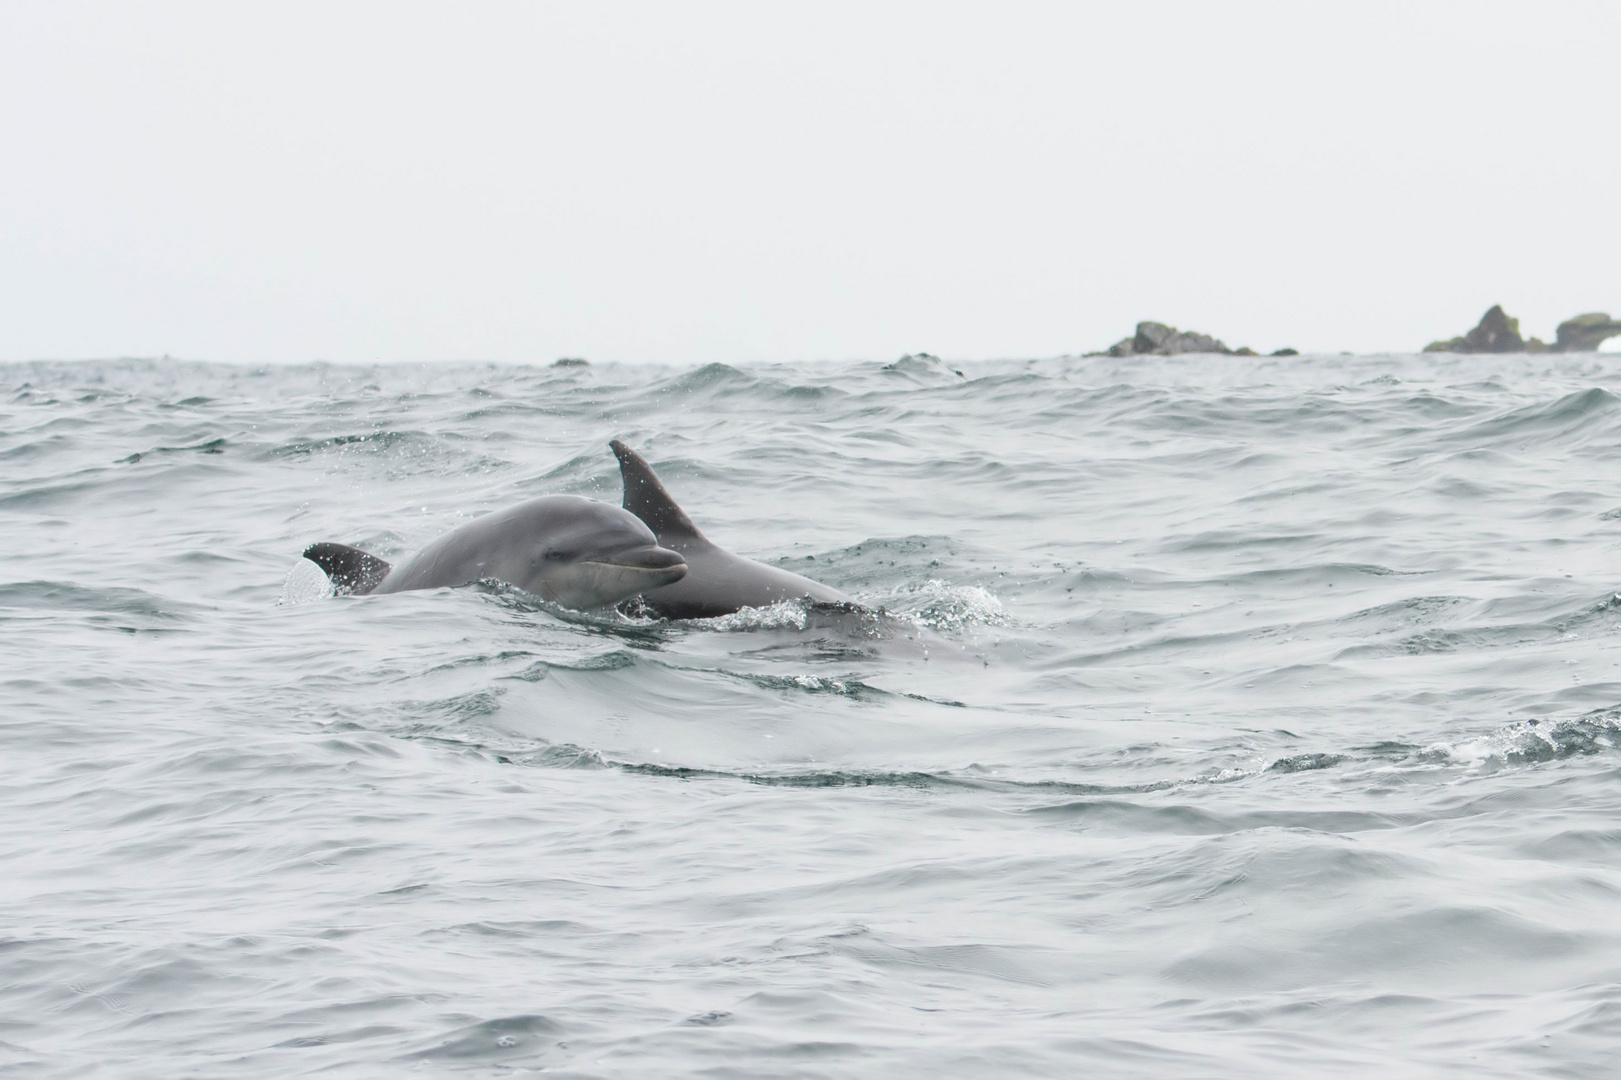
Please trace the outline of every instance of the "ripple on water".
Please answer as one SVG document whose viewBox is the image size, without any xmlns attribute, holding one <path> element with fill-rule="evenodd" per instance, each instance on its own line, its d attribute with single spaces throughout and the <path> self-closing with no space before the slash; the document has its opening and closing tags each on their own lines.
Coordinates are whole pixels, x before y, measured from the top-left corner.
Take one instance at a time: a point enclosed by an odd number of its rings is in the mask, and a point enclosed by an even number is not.
<svg viewBox="0 0 1621 1080">
<path fill-rule="evenodd" d="M 890 363 L 545 368 L 483 364 L 245 367 L 148 360 L 0 366 L 1 687 L 5 688 L 0 911 L 0 1069 L 38 1077 L 561 1073 L 565 1075 L 1455 1075 L 1603 1075 L 1621 1022 L 1615 967 L 1621 701 L 1613 455 L 1621 358 L 1430 357 L 1105 357 L 966 364 L 918 354 Z M 495 505 L 554 490 L 619 501 L 612 436 L 657 450 L 689 511 L 728 545 L 849 592 L 863 608 L 793 603 L 685 623 L 566 611 L 505 586 L 340 599 L 297 553 L 316 538 L 360 542 L 390 558 Z"/>
</svg>

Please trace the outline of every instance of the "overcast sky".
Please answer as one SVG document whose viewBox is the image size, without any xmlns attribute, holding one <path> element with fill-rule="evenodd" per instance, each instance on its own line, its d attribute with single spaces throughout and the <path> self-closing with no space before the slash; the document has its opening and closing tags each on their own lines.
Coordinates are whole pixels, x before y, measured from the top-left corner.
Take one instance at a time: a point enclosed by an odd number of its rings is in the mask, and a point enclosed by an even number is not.
<svg viewBox="0 0 1621 1080">
<path fill-rule="evenodd" d="M 1105 347 L 1149 317 L 1263 349 L 1408 350 L 1467 329 L 1497 301 L 1542 337 L 1577 311 L 1621 311 L 1621 4 L 1607 2 L 853 3 L 88 3 L 0 1 L 0 359 L 163 355 L 238 361 L 480 359 L 545 362 L 562 355 L 683 363 L 892 357 L 920 349 L 959 359 L 1048 356 Z"/>
</svg>

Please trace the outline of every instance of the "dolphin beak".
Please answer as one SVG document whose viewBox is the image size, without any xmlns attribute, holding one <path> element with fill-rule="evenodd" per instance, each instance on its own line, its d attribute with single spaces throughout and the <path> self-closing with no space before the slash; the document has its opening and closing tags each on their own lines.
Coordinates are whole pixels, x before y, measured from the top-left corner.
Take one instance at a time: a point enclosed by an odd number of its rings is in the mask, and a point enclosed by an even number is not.
<svg viewBox="0 0 1621 1080">
<path fill-rule="evenodd" d="M 686 576 L 688 568 L 682 555 L 674 551 L 658 546 L 648 546 L 617 553 L 610 559 L 600 560 L 612 565 L 656 574 L 661 580 L 661 584 L 671 584 Z"/>
</svg>

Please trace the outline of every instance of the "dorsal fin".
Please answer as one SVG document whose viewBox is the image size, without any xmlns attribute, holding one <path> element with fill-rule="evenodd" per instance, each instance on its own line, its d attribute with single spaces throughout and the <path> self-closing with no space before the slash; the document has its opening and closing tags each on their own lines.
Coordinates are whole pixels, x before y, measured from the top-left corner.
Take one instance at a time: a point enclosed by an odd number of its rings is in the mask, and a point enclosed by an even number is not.
<svg viewBox="0 0 1621 1080">
<path fill-rule="evenodd" d="M 624 491 L 623 507 L 646 523 L 661 543 L 691 539 L 704 541 L 703 535 L 665 489 L 647 462 L 637 453 L 619 440 L 612 440 L 610 446 L 620 463 Z"/>
<path fill-rule="evenodd" d="M 317 564 L 327 575 L 339 595 L 363 595 L 371 592 L 391 571 L 390 563 L 357 548 L 330 542 L 321 542 L 311 545 L 302 553 L 303 557 Z"/>
</svg>

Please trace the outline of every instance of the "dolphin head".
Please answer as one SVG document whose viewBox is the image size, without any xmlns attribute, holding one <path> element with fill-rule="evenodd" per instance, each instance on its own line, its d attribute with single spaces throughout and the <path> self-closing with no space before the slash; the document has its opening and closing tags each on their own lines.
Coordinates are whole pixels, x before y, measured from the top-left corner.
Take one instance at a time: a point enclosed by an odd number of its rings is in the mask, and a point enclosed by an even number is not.
<svg viewBox="0 0 1621 1080">
<path fill-rule="evenodd" d="M 619 507 L 575 496 L 554 496 L 546 499 L 545 527 L 534 530 L 521 564 L 505 579 L 562 606 L 581 610 L 611 606 L 644 592 L 682 580 L 688 569 L 682 555 L 660 546 L 651 530 L 639 518 Z"/>
</svg>

